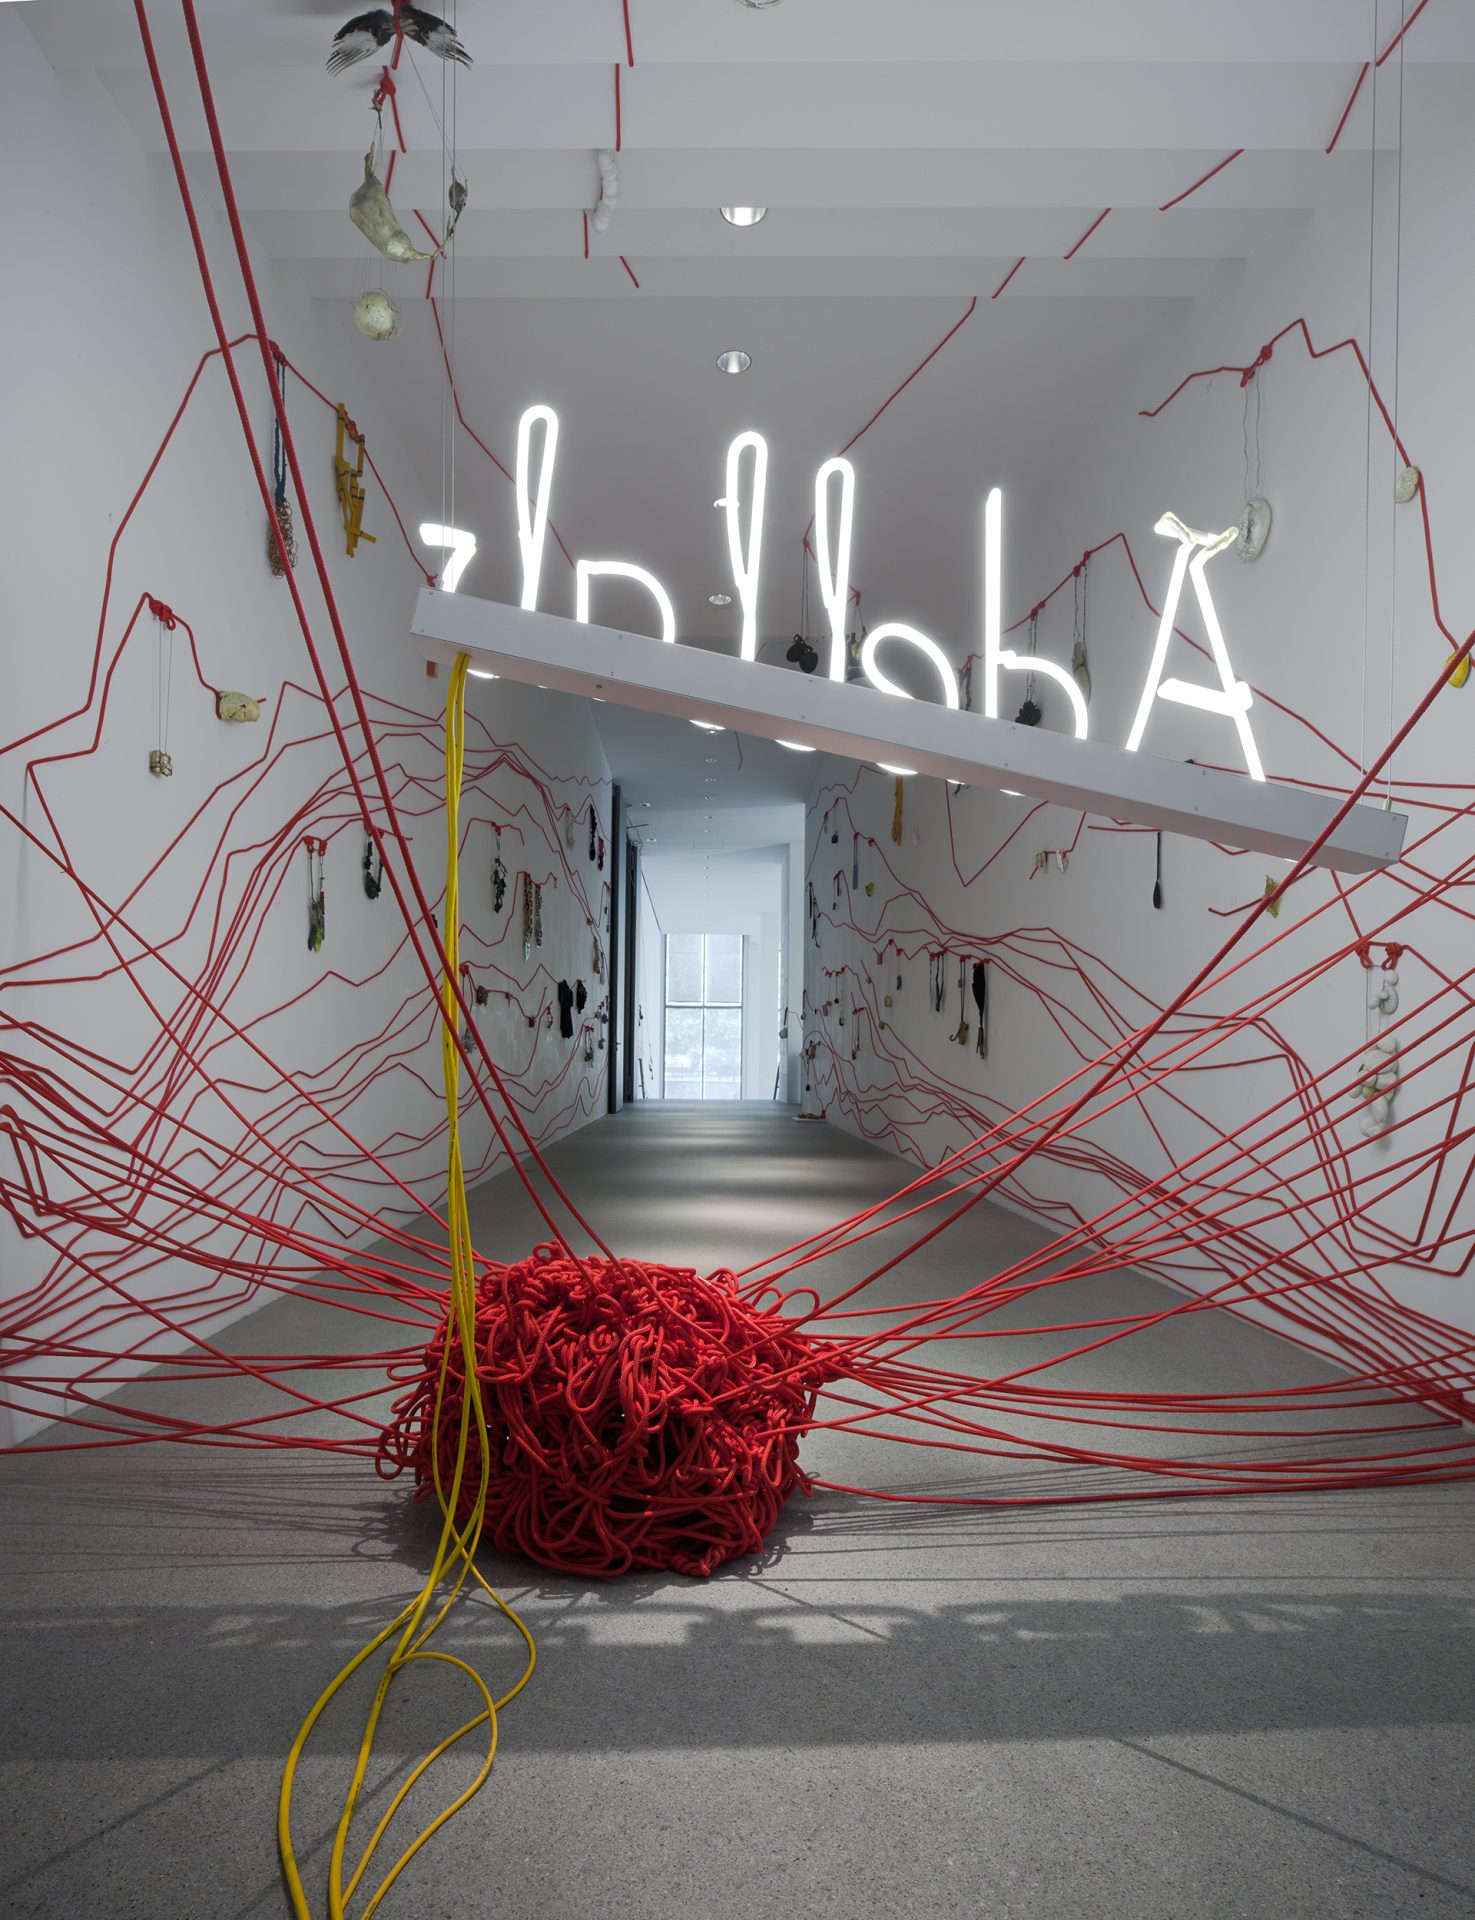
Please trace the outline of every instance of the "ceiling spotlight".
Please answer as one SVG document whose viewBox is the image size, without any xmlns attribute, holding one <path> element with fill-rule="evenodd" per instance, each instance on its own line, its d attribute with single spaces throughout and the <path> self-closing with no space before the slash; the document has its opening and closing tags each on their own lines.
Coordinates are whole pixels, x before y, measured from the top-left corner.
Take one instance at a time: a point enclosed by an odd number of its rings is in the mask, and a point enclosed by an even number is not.
<svg viewBox="0 0 1475 1920">
<path fill-rule="evenodd" d="M 789 750 L 804 753 L 809 753 L 817 750 L 812 746 L 780 739 L 775 743 Z"/>
<path fill-rule="evenodd" d="M 717 356 L 716 363 L 717 367 L 726 373 L 736 375 L 748 370 L 752 363 L 750 355 L 743 350 L 725 350 Z"/>
<path fill-rule="evenodd" d="M 723 592 L 717 592 L 709 595 L 709 604 L 718 607 L 724 607 L 732 604 L 732 596 Z"/>
<path fill-rule="evenodd" d="M 876 764 L 885 772 L 894 776 L 907 777 L 913 777 L 917 770 L 879 762 Z"/>
<path fill-rule="evenodd" d="M 806 674 L 812 674 L 818 666 L 819 658 L 817 650 L 800 634 L 795 634 L 786 654 L 786 659 L 799 665 L 801 671 Z"/>
<path fill-rule="evenodd" d="M 740 0 L 740 4 L 751 10 L 764 10 L 780 4 L 780 0 Z"/>
<path fill-rule="evenodd" d="M 733 226 L 743 228 L 755 226 L 765 218 L 768 210 L 766 206 L 723 206 L 718 209 L 724 220 Z"/>
<path fill-rule="evenodd" d="M 699 729 L 712 733 L 726 730 L 721 725 L 694 718 L 690 723 Z"/>
</svg>

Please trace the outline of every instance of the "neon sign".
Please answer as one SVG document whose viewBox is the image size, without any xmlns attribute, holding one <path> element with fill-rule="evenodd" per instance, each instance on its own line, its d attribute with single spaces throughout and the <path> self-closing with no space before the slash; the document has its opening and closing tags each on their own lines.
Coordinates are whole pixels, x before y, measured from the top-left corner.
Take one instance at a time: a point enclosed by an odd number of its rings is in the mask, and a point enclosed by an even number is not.
<svg viewBox="0 0 1475 1920">
<path fill-rule="evenodd" d="M 1248 773 L 1255 782 L 1266 779 L 1248 719 L 1253 696 L 1247 684 L 1236 677 L 1204 572 L 1209 561 L 1235 541 L 1239 526 L 1206 535 L 1166 512 L 1153 530 L 1178 542 L 1156 640 L 1126 749 L 1139 750 L 1155 702 L 1161 698 L 1229 719 L 1235 726 Z M 762 552 L 769 453 L 763 436 L 750 430 L 733 438 L 726 455 L 724 510 L 729 558 L 741 611 L 739 658 L 756 662 Z M 983 599 L 982 702 L 985 718 L 999 718 L 1001 672 L 1040 674 L 1061 688 L 1070 705 L 1076 739 L 1089 738 L 1088 704 L 1072 673 L 1060 663 L 1004 647 L 1001 622 L 1003 495 L 997 486 L 988 493 L 983 512 Z M 822 464 L 815 477 L 814 554 L 830 641 L 828 678 L 843 682 L 847 668 L 845 617 L 849 598 L 855 487 L 854 467 L 837 456 Z M 516 458 L 517 534 L 523 574 L 521 608 L 536 612 L 560 428 L 552 407 L 531 405 L 519 420 Z M 935 668 L 944 707 L 959 709 L 957 674 L 939 643 L 911 624 L 891 620 L 869 630 L 861 652 L 860 669 L 872 687 L 895 698 L 912 697 L 883 671 L 879 657 L 883 645 L 909 645 Z M 1218 688 L 1162 678 L 1185 579 L 1191 578 L 1219 681 Z M 575 620 L 589 625 L 593 578 L 625 578 L 645 588 L 656 605 L 662 642 L 675 645 L 678 625 L 669 592 L 652 572 L 631 560 L 579 558 L 575 563 Z M 439 584 L 451 593 L 476 549 L 474 535 L 428 523 L 420 531 L 426 543 L 450 549 Z M 541 453 L 533 476 L 533 440 L 541 426 Z"/>
</svg>

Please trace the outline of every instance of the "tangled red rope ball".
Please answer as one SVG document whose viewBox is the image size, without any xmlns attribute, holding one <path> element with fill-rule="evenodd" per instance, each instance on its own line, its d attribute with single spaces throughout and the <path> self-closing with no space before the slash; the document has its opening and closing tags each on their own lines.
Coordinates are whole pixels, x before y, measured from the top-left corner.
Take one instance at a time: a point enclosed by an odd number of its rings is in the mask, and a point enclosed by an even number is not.
<svg viewBox="0 0 1475 1920">
<path fill-rule="evenodd" d="M 704 1575 L 734 1556 L 757 1551 L 792 1489 L 810 1490 L 796 1456 L 820 1386 L 840 1372 L 834 1357 L 783 1319 L 738 1299 L 733 1277 L 630 1260 L 577 1262 L 546 1244 L 521 1263 L 487 1266 L 477 1286 L 476 1363 L 492 1450 L 485 1532 L 498 1548 L 562 1571 L 603 1577 L 646 1568 Z M 459 1351 L 452 1343 L 437 1428 L 434 1409 L 447 1337 L 443 1324 L 385 1434 L 378 1465 L 387 1478 L 413 1466 L 419 1498 L 452 1482 L 465 1386 Z M 458 1518 L 465 1520 L 475 1497 L 481 1462 L 473 1435 Z"/>
</svg>

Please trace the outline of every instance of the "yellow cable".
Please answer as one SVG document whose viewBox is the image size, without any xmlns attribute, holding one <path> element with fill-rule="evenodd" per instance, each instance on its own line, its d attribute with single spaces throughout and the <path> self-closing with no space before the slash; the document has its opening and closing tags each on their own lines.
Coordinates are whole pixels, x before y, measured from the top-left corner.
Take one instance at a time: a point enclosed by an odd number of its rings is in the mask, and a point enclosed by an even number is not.
<svg viewBox="0 0 1475 1920">
<path fill-rule="evenodd" d="M 524 1689 L 536 1666 L 536 1647 L 528 1627 L 485 1580 L 473 1563 L 485 1520 L 490 1458 L 485 1412 L 476 1369 L 475 1272 L 459 1132 L 459 1054 L 456 1042 L 459 908 L 459 807 L 463 778 L 467 657 L 462 655 L 453 670 L 447 703 L 445 748 L 447 833 L 444 941 L 448 965 L 441 989 L 443 1074 L 446 1098 L 450 1279 L 447 1324 L 432 1415 L 434 1489 L 443 1514 L 441 1532 L 426 1580 L 418 1595 L 336 1674 L 311 1707 L 291 1746 L 283 1769 L 278 1808 L 278 1843 L 295 1920 L 313 1920 L 291 1834 L 292 1795 L 297 1766 L 318 1719 L 350 1678 L 397 1633 L 398 1639 L 380 1675 L 366 1719 L 335 1833 L 329 1871 L 327 1920 L 341 1920 L 396 1812 L 433 1763 L 479 1726 L 488 1726 L 488 1750 L 476 1777 L 417 1836 L 390 1867 L 358 1917 L 368 1920 L 405 1866 L 434 1833 L 478 1792 L 489 1776 L 499 1743 L 498 1711 Z M 344 1867 L 348 1838 L 382 1710 L 395 1677 L 415 1661 L 437 1661 L 464 1672 L 482 1698 L 484 1709 L 426 1754 L 395 1793 L 345 1886 Z M 516 1684 L 497 1701 L 469 1663 L 449 1654 L 425 1650 L 471 1575 L 523 1637 L 528 1653 L 526 1668 Z M 449 1487 L 441 1485 L 438 1442 L 453 1336 L 461 1359 L 463 1385 L 455 1463 Z M 466 1523 L 457 1523 L 473 1429 L 478 1463 L 476 1492 Z M 435 1596 L 449 1582 L 442 1604 L 426 1622 Z"/>
</svg>

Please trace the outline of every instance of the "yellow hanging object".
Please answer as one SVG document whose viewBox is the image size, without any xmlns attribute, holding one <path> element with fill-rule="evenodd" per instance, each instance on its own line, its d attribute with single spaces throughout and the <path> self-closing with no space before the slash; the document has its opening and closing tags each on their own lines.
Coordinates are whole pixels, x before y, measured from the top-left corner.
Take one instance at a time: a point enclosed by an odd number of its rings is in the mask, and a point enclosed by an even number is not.
<svg viewBox="0 0 1475 1920">
<path fill-rule="evenodd" d="M 1456 661 L 1456 656 L 1452 655 L 1446 664 L 1450 669 L 1447 676 L 1448 684 L 1455 688 L 1463 687 L 1469 678 L 1471 657 L 1468 653 Z"/>
<path fill-rule="evenodd" d="M 389 1824 L 432 1764 L 478 1728 L 486 1729 L 487 1751 L 472 1782 L 424 1827 L 393 1863 L 359 1913 L 359 1920 L 369 1920 L 404 1867 L 432 1835 L 478 1792 L 490 1774 L 498 1743 L 498 1712 L 527 1684 L 536 1663 L 536 1648 L 526 1625 L 487 1584 L 473 1562 L 485 1518 L 490 1457 L 483 1398 L 477 1372 L 475 1274 L 458 1126 L 458 1011 L 453 985 L 458 975 L 458 883 L 459 805 L 463 777 L 465 684 L 468 658 L 462 654 L 454 667 L 446 715 L 447 858 L 444 927 L 447 968 L 441 987 L 441 1038 L 448 1135 L 450 1312 L 431 1427 L 438 1433 L 453 1344 L 458 1378 L 464 1382 L 454 1469 L 447 1487 L 436 1464 L 435 1492 L 443 1517 L 437 1549 L 421 1592 L 341 1669 L 316 1701 L 295 1737 L 284 1768 L 278 1803 L 278 1842 L 294 1920 L 313 1920 L 290 1829 L 296 1768 L 319 1717 L 354 1673 L 393 1637 L 394 1647 L 382 1668 L 361 1736 L 328 1863 L 327 1920 L 345 1920 L 346 1911 Z M 413 1767 L 379 1818 L 351 1874 L 344 1878 L 349 1832 L 371 1755 L 375 1734 L 392 1682 L 414 1662 L 437 1662 L 467 1676 L 480 1709 Z M 498 1700 L 466 1660 L 425 1646 L 449 1614 L 469 1574 L 520 1632 L 527 1649 L 527 1662 L 517 1683 Z M 474 1470 L 477 1494 L 464 1526 L 455 1519 L 462 1490 Z M 470 1468 L 474 1436 L 476 1466 Z"/>
<path fill-rule="evenodd" d="M 900 845 L 902 841 L 903 827 L 904 792 L 902 776 L 897 775 L 895 782 L 894 808 L 891 835 L 893 843 Z"/>
<path fill-rule="evenodd" d="M 1282 900 L 1269 898 L 1274 894 L 1279 883 L 1273 876 L 1267 875 L 1265 879 L 1264 895 L 1270 902 L 1266 910 L 1271 918 L 1278 918 Z"/>
<path fill-rule="evenodd" d="M 366 443 L 341 404 L 337 408 L 337 436 L 335 458 L 336 487 L 342 515 L 347 554 L 352 558 L 360 538 L 374 544 L 376 537 L 363 531 L 361 523 L 366 496 L 362 483 Z M 345 454 L 345 436 L 357 449 L 356 462 L 351 466 Z"/>
</svg>

